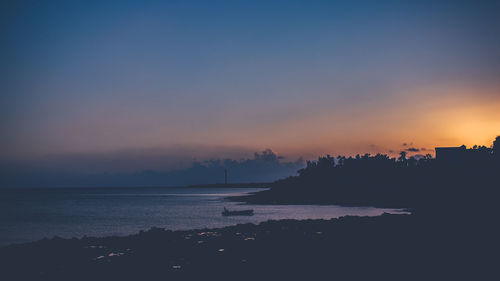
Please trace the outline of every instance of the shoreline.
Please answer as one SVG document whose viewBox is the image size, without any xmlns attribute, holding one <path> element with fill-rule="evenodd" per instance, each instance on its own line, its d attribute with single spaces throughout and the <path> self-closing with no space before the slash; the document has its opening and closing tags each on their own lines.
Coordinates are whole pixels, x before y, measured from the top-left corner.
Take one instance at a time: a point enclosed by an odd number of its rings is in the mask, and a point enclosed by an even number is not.
<svg viewBox="0 0 500 281">
<path fill-rule="evenodd" d="M 182 234 L 194 232 L 214 232 L 232 228 L 237 228 L 250 225 L 255 227 L 259 227 L 262 225 L 266 225 L 270 223 L 291 222 L 296 222 L 298 223 L 307 221 L 320 222 L 325 222 L 339 220 L 346 218 L 374 218 L 382 216 L 387 216 L 400 215 L 409 216 L 412 214 L 400 213 L 390 213 L 384 212 L 383 214 L 375 216 L 367 216 L 347 215 L 335 218 L 327 219 L 279 219 L 277 220 L 271 219 L 257 223 L 247 222 L 249 223 L 238 223 L 238 224 L 221 227 L 208 227 L 188 229 L 173 230 L 163 227 L 158 227 L 154 226 L 148 229 L 141 230 L 136 233 L 127 235 L 89 236 L 85 235 L 80 238 L 76 237 L 67 238 L 58 236 L 56 235 L 52 237 L 46 237 L 33 241 L 9 244 L 8 245 L 0 246 L 0 252 L 7 248 L 14 248 L 18 247 L 23 248 L 32 245 L 43 243 L 51 243 L 55 241 L 93 241 L 115 239 L 128 239 L 145 233 L 159 231 L 170 233 Z"/>
<path fill-rule="evenodd" d="M 244 204 L 267 205 L 314 205 L 323 206 L 332 205 L 344 207 L 362 207 L 385 208 L 400 209 L 411 212 L 414 208 L 400 204 L 388 203 L 373 201 L 367 201 L 355 200 L 351 201 L 341 200 L 334 200 L 323 198 L 301 198 L 293 197 L 284 199 L 275 195 L 268 195 L 272 192 L 271 188 L 267 190 L 249 192 L 244 195 L 229 196 L 224 199 L 234 202 L 239 202 Z"/>
<path fill-rule="evenodd" d="M 374 217 L 345 216 L 328 220 L 272 220 L 254 224 L 250 223 L 218 228 L 170 231 L 162 228 L 154 228 L 127 236 L 89 237 L 64 239 L 57 237 L 20 244 L 12 244 L 0 248 L 0 263 L 5 269 L 0 274 L 2 280 L 28 280 L 32 279 L 53 280 L 68 279 L 81 274 L 82 280 L 99 279 L 103 276 L 116 275 L 126 279 L 132 275 L 155 273 L 150 276 L 171 276 L 195 278 L 201 271 L 205 274 L 224 272 L 223 268 L 232 266 L 236 269 L 250 272 L 259 271 L 269 266 L 268 255 L 286 260 L 289 253 L 282 252 L 283 243 L 301 248 L 313 243 L 315 251 L 343 237 L 346 239 L 355 228 L 364 233 L 373 232 L 380 224 L 390 226 L 393 232 L 396 228 L 408 230 L 413 216 L 405 214 L 385 214 Z M 275 268 L 277 270 L 292 261 L 288 261 Z M 155 265 L 160 260 L 164 266 Z M 230 269 L 230 274 L 237 274 Z M 120 267 L 121 273 L 115 271 Z"/>
<path fill-rule="evenodd" d="M 200 184 L 183 186 L 186 188 L 260 188 L 264 189 L 270 187 L 272 183 L 226 183 L 228 184 L 222 183 L 217 183 L 213 184 Z"/>
<path fill-rule="evenodd" d="M 360 280 L 437 280 L 462 279 L 468 276 L 481 280 L 481 276 L 494 269 L 492 255 L 497 253 L 490 246 L 496 239 L 495 233 L 470 229 L 471 225 L 447 219 L 435 218 L 413 214 L 391 214 L 385 213 L 379 216 L 347 216 L 325 220 L 271 220 L 255 224 L 249 223 L 219 228 L 209 228 L 173 231 L 160 228 L 153 228 L 128 236 L 92 237 L 65 239 L 56 237 L 28 243 L 11 245 L 0 248 L 1 280 L 164 280 L 170 278 L 174 280 L 235 280 L 270 280 L 303 280 L 317 276 L 330 276 L 341 279 Z M 471 237 L 481 238 L 472 242 Z"/>
</svg>

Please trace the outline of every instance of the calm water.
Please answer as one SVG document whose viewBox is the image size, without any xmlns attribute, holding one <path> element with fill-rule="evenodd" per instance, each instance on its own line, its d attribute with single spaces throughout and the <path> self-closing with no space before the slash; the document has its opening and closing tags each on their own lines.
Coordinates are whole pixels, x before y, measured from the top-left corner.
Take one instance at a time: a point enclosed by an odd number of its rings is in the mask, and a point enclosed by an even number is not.
<svg viewBox="0 0 500 281">
<path fill-rule="evenodd" d="M 228 201 L 224 198 L 258 190 L 260 189 L 219 188 L 86 188 L 84 189 L 47 189 L 25 190 L 0 189 L 0 246 L 9 244 L 33 241 L 46 237 L 60 236 L 65 238 L 91 236 L 127 235 L 156 226 L 174 230 L 210 227 L 219 227 L 249 222 L 256 223 L 272 219 L 314 219 L 321 218 L 328 219 L 346 215 L 376 216 L 386 212 L 398 212 L 393 209 L 383 209 L 364 207 L 317 206 L 305 205 L 243 205 Z M 220 215 L 224 206 L 231 210 L 235 209 L 255 209 L 255 215 L 250 217 L 224 217 Z"/>
</svg>

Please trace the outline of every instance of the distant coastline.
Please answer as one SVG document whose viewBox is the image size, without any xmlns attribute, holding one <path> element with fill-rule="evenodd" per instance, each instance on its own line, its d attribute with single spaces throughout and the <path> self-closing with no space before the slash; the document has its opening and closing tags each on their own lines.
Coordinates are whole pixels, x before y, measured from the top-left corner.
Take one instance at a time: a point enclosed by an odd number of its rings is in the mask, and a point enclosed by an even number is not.
<svg viewBox="0 0 500 281">
<path fill-rule="evenodd" d="M 216 183 L 214 184 L 204 184 L 188 185 L 184 187 L 189 188 L 270 188 L 272 184 L 273 183 L 227 183 L 229 184 L 221 183 Z"/>
</svg>

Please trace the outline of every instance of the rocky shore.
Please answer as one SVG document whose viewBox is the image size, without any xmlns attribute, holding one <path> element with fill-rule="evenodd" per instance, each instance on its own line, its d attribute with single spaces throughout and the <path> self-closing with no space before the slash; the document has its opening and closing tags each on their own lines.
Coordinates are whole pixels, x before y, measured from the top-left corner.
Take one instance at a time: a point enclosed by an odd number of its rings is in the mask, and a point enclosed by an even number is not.
<svg viewBox="0 0 500 281">
<path fill-rule="evenodd" d="M 457 242 L 440 231 L 423 228 L 418 218 L 412 215 L 395 215 L 385 214 L 378 217 L 345 217 L 328 220 L 287 220 L 262 222 L 258 225 L 245 224 L 217 229 L 202 229 L 186 231 L 172 231 L 156 228 L 126 237 L 116 237 L 71 239 L 53 238 L 30 243 L 8 246 L 0 249 L 1 280 L 198 280 L 202 279 L 213 280 L 292 280 L 325 277 L 355 280 L 433 280 L 455 276 L 464 277 L 470 268 L 477 275 L 476 267 L 488 265 L 468 263 L 472 254 L 462 241 L 460 247 L 455 247 Z M 459 267 L 466 262 L 469 267 Z"/>
</svg>

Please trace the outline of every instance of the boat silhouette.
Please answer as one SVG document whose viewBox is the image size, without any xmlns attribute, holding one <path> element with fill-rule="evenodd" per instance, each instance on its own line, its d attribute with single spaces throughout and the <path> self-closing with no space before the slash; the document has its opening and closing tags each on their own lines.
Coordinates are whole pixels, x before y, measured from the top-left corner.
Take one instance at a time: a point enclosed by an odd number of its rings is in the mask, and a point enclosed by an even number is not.
<svg viewBox="0 0 500 281">
<path fill-rule="evenodd" d="M 222 213 L 223 216 L 252 216 L 254 213 L 253 209 L 245 210 L 240 210 L 230 211 L 224 207 L 224 211 Z"/>
</svg>

